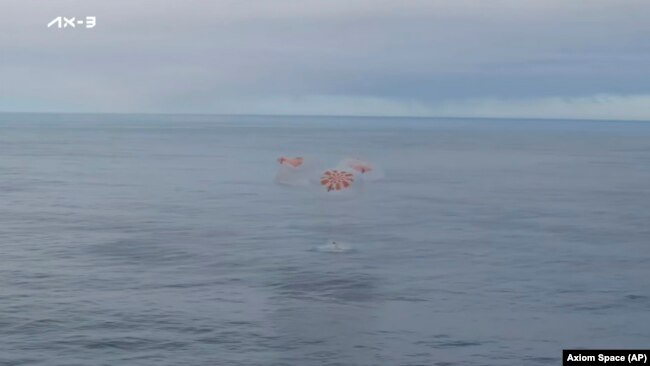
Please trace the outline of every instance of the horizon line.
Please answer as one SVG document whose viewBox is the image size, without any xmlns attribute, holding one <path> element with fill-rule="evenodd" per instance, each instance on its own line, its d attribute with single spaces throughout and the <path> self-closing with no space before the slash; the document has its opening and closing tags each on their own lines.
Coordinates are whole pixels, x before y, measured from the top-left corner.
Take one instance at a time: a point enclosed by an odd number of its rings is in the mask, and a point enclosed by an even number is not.
<svg viewBox="0 0 650 366">
<path fill-rule="evenodd" d="M 299 117 L 322 118 L 377 118 L 388 119 L 393 118 L 416 119 L 463 119 L 486 120 L 504 120 L 569 121 L 602 122 L 650 122 L 650 119 L 615 119 L 575 118 L 541 117 L 501 117 L 479 116 L 423 116 L 401 115 L 357 115 L 335 114 L 268 114 L 254 113 L 250 114 L 244 113 L 221 113 L 209 112 L 203 113 L 181 112 L 88 112 L 34 111 L 0 111 L 0 114 L 41 114 L 64 115 L 149 115 L 172 116 L 211 116 L 234 117 L 284 117 L 295 118 Z"/>
</svg>

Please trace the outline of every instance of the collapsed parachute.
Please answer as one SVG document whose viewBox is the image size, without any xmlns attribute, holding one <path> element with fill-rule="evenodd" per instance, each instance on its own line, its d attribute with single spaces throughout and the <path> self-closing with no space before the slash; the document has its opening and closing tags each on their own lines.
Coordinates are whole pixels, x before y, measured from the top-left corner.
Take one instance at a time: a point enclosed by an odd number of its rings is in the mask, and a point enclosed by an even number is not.
<svg viewBox="0 0 650 366">
<path fill-rule="evenodd" d="M 363 179 L 367 181 L 374 181 L 382 179 L 384 176 L 382 170 L 376 165 L 370 162 L 355 158 L 345 158 L 340 162 L 338 166 L 343 169 L 349 169 L 358 174 L 360 174 Z"/>
<path fill-rule="evenodd" d="M 311 176 L 314 174 L 316 167 L 312 164 L 306 163 L 304 157 L 298 157 L 290 158 L 282 156 L 283 157 L 278 158 L 279 168 L 274 181 L 278 184 L 293 186 L 305 186 L 309 185 Z"/>
<path fill-rule="evenodd" d="M 281 157 L 277 159 L 280 164 L 284 164 L 297 168 L 303 164 L 304 160 L 302 157 L 290 158 L 285 157 Z"/>
</svg>

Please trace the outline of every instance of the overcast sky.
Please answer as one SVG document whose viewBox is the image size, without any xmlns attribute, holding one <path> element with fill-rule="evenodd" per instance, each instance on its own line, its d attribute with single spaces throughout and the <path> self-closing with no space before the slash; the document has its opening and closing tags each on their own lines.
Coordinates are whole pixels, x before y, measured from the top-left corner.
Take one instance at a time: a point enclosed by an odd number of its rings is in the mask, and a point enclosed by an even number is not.
<svg viewBox="0 0 650 366">
<path fill-rule="evenodd" d="M 213 0 L 0 0 L 0 111 L 124 112 L 454 116 L 622 119 L 650 119 L 650 0 Z M 97 18 L 96 28 L 48 29 L 45 24 L 57 16 L 92 16 Z"/>
</svg>

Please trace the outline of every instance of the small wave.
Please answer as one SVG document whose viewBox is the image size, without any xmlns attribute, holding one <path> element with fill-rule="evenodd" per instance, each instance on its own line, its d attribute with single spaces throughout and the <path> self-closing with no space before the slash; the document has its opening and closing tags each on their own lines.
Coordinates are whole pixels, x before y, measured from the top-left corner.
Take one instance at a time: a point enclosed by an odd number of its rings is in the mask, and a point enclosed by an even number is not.
<svg viewBox="0 0 650 366">
<path fill-rule="evenodd" d="M 419 341 L 414 344 L 422 345 L 433 348 L 441 349 L 448 348 L 458 348 L 465 347 L 480 346 L 484 344 L 484 342 L 465 340 L 456 340 L 448 339 L 449 337 L 445 335 L 432 336 L 433 340 L 423 341 Z"/>
<path fill-rule="evenodd" d="M 643 301 L 648 300 L 648 296 L 633 294 L 629 294 L 624 297 L 628 300 L 639 301 Z"/>
<path fill-rule="evenodd" d="M 350 245 L 342 242 L 330 240 L 323 245 L 316 247 L 315 250 L 319 252 L 336 253 L 340 253 L 351 252 L 355 251 Z"/>
</svg>

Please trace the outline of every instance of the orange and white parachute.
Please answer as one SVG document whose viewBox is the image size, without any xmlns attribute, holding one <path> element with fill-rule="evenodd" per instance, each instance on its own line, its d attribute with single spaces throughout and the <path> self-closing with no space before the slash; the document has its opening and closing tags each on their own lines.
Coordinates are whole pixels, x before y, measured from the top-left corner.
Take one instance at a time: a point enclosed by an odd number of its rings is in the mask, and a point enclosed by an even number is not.
<svg viewBox="0 0 650 366">
<path fill-rule="evenodd" d="M 346 200 L 353 199 L 359 196 L 362 192 L 363 181 L 359 178 L 359 174 L 349 169 L 345 170 L 337 168 L 322 170 L 315 180 L 311 181 L 312 190 L 319 196 L 326 201 L 333 200 Z"/>
<path fill-rule="evenodd" d="M 323 174 L 320 179 L 320 184 L 325 187 L 326 187 L 328 192 L 334 190 L 338 191 L 347 189 L 351 188 L 355 180 L 353 174 L 345 171 L 337 170 L 326 170 Z"/>
</svg>

